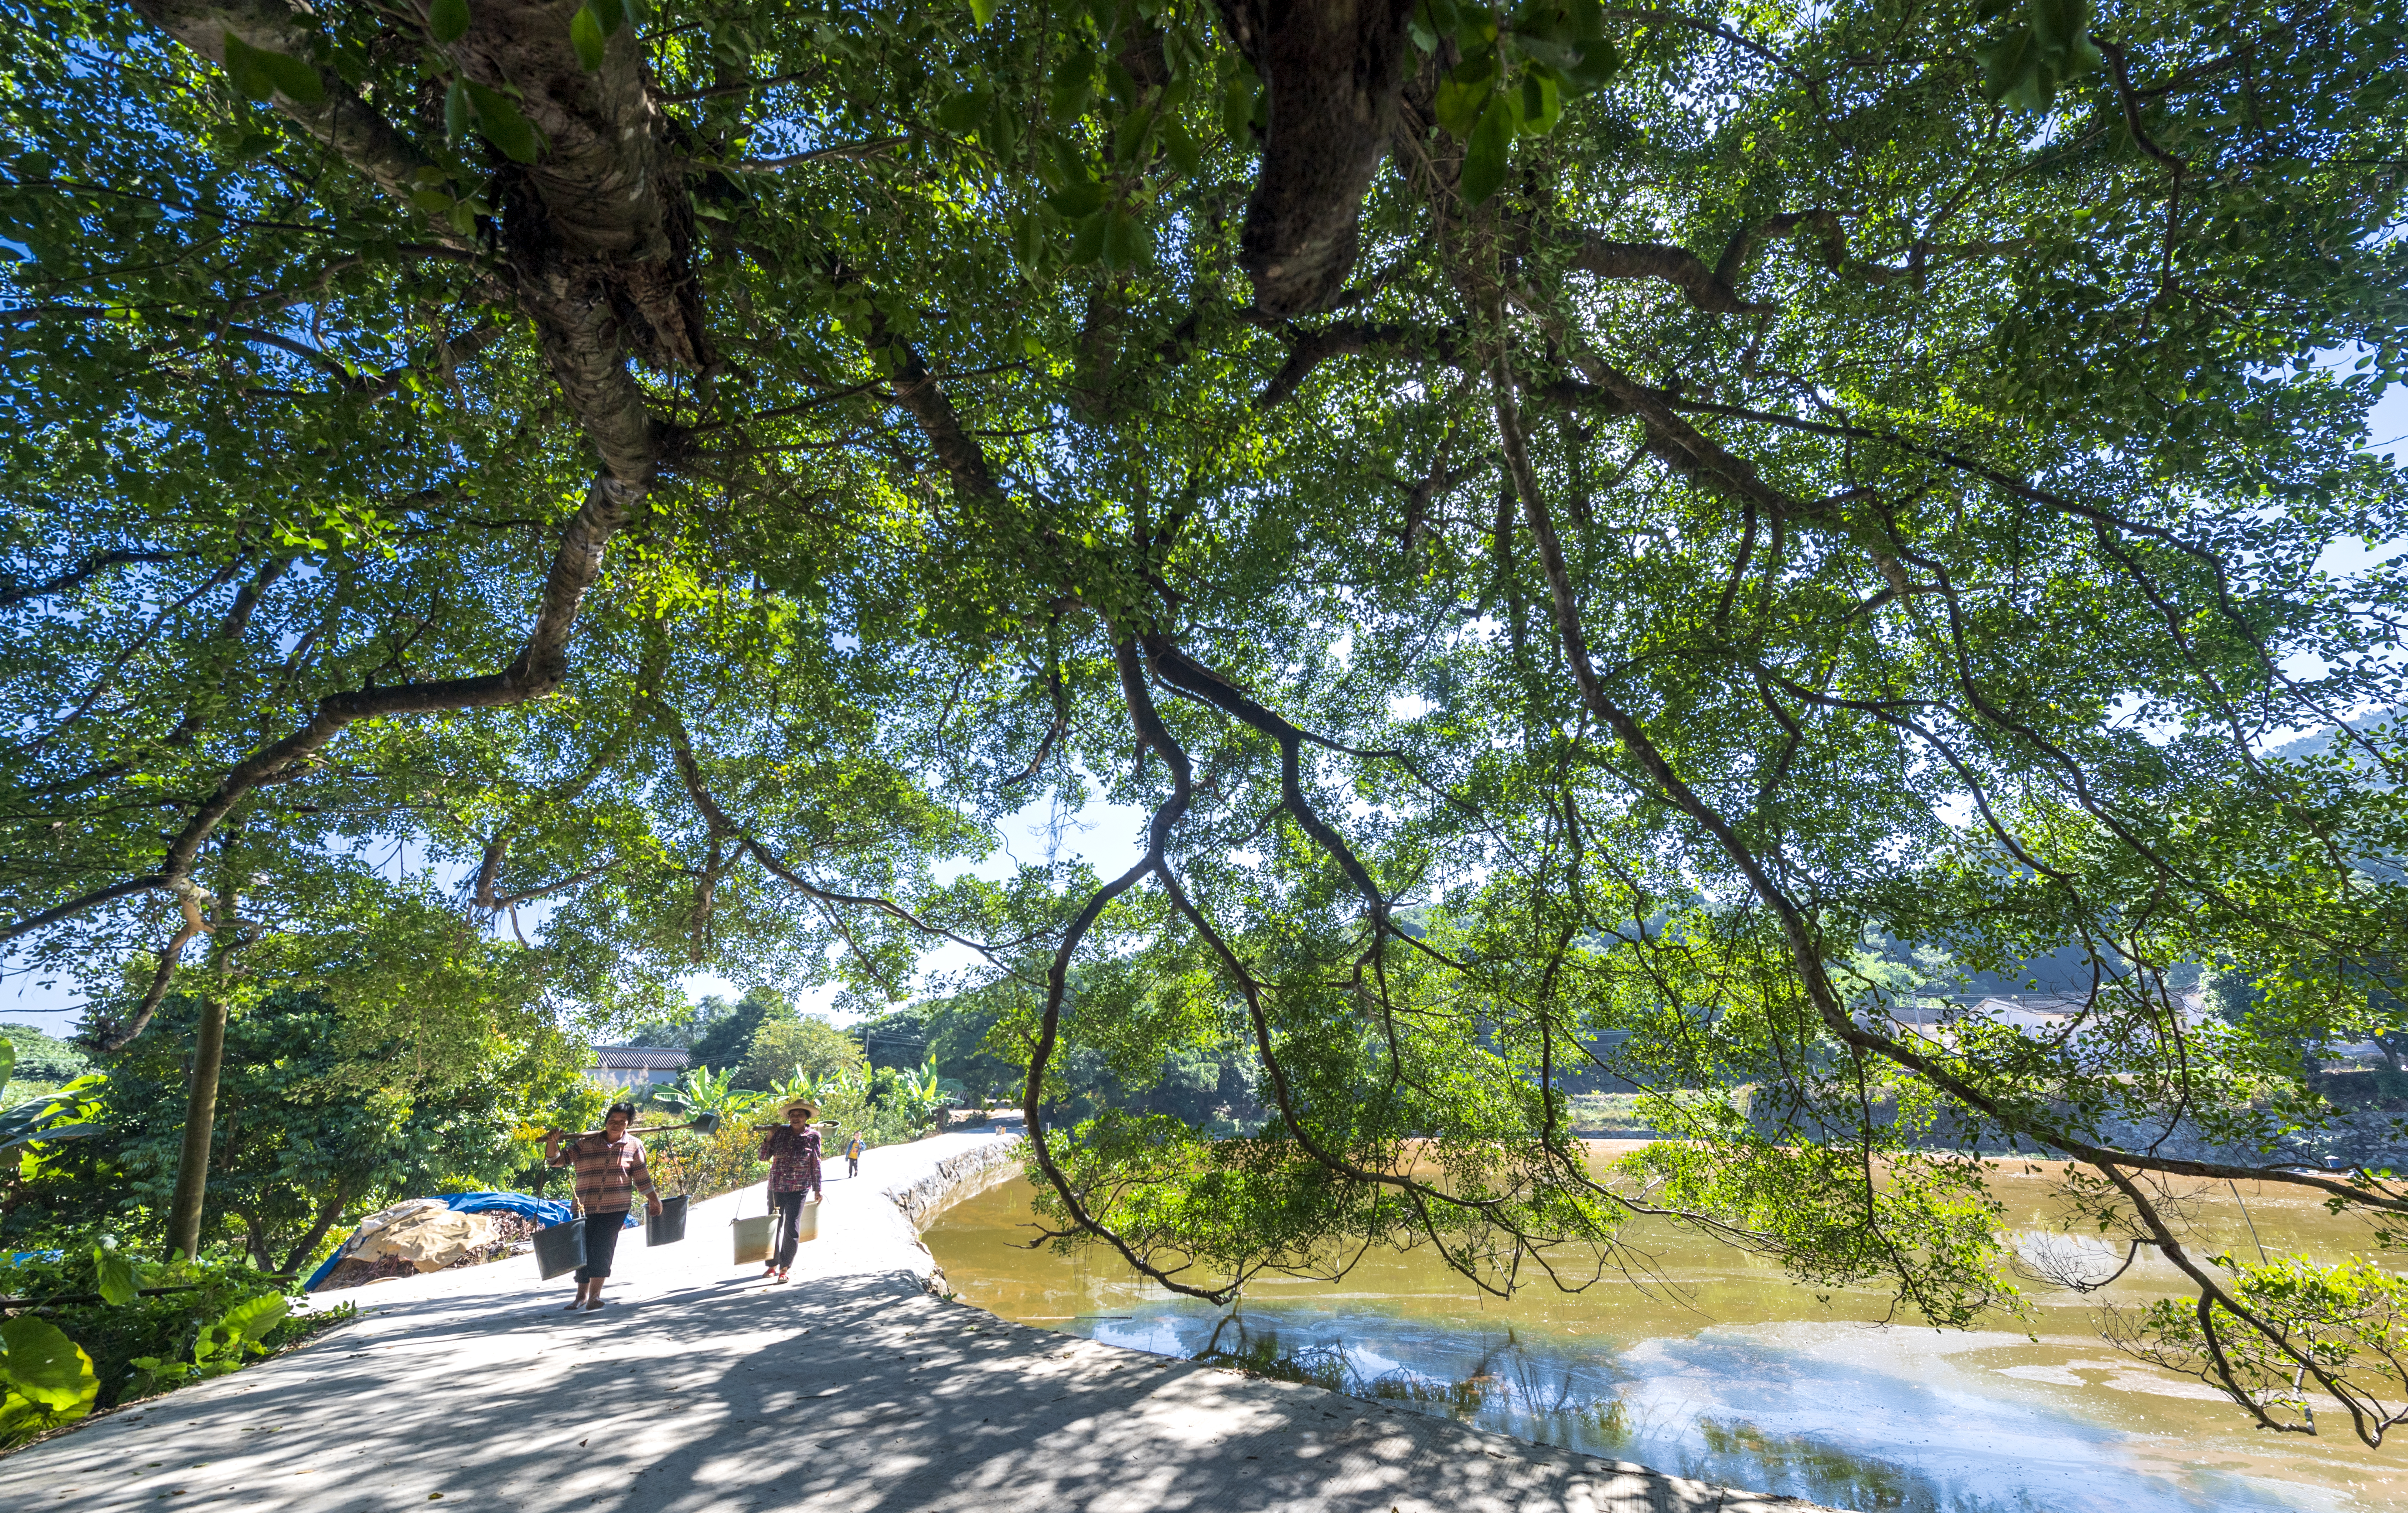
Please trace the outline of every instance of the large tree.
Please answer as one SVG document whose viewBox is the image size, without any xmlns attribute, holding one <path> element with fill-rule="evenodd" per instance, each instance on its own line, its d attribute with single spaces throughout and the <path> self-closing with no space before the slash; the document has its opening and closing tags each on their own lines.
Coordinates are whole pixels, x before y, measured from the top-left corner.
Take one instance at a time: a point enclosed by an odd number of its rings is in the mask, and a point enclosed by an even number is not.
<svg viewBox="0 0 2408 1513">
<path fill-rule="evenodd" d="M 2301 760 L 2264 755 L 2286 735 L 2400 702 L 2401 569 L 2329 569 L 2328 553 L 2399 537 L 2408 487 L 2363 445 L 2368 407 L 2403 369 L 2401 7 L 1908 3 L 1674 8 L 1578 0 L 875 5 L 141 0 L 133 9 L 17 0 L 7 93 L 8 288 L 7 933 L 37 961 L 150 959 L 153 992 L 108 1031 L 136 1036 L 194 940 L 368 846 L 419 845 L 466 870 L 462 908 L 517 929 L 565 995 L 631 1005 L 689 966 L 898 997 L 921 951 L 951 943 L 1020 983 L 1032 1117 L 1080 1046 L 1137 1068 L 1240 1036 L 1261 1064 L 1262 1137 L 1216 1143 L 1168 1116 L 1031 1130 L 1063 1224 L 1206 1296 L 1367 1233 L 1420 1232 L 1483 1285 L 1585 1275 L 1633 1212 L 1668 1211 L 1823 1279 L 1886 1278 L 1909 1308 L 1954 1323 L 2007 1301 L 1998 1218 L 1979 1166 L 1913 1131 L 2073 1157 L 2077 1196 L 2197 1286 L 2148 1339 L 2280 1429 L 2329 1399 L 2372 1441 L 2402 1411 L 2384 1283 L 2218 1265 L 2192 1250 L 2168 1184 L 2247 1177 L 2302 1186 L 2389 1234 L 2408 1198 L 2385 1177 L 2294 1171 L 2284 1143 L 2324 1120 L 2297 1048 L 2383 1029 L 2403 920 L 2398 733 L 2370 726 Z M 1942 948 L 1970 973 L 2082 948 L 2091 988 L 2061 1034 L 1903 1012 L 1868 941 Z M 1151 811 L 1129 871 L 1029 868 L 1006 884 L 930 881 L 1001 812 L 1091 790 Z M 1599 1069 L 1683 1095 L 1656 1118 L 1691 1138 L 1600 1174 L 1568 1133 L 1561 1077 Z M 2260 1001 L 2237 1026 L 2186 1015 L 2170 972 L 2247 961 Z"/>
</svg>

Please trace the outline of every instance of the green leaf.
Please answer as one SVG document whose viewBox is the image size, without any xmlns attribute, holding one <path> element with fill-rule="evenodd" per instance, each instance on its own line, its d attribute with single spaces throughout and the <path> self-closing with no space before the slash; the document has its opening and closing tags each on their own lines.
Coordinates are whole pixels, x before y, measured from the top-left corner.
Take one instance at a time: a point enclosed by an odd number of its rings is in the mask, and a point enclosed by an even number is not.
<svg viewBox="0 0 2408 1513">
<path fill-rule="evenodd" d="M 1554 77 L 1535 67 L 1526 71 L 1521 86 L 1511 94 L 1517 136 L 1542 136 L 1552 131 L 1561 114 L 1561 95 Z"/>
<path fill-rule="evenodd" d="M 1469 59 L 1440 83 L 1434 97 L 1434 109 L 1440 124 L 1459 139 L 1469 140 L 1484 114 L 1496 87 L 1497 66 L 1492 53 L 1476 65 Z"/>
<path fill-rule="evenodd" d="M 11 1076 L 16 1058 L 16 1050 L 13 1042 L 0 1036 L 0 1088 L 4 1088 Z"/>
<path fill-rule="evenodd" d="M 322 103 L 324 96 L 323 80 L 316 67 L 307 62 L 277 52 L 261 50 L 257 59 L 278 92 L 298 104 L 312 105 Z"/>
<path fill-rule="evenodd" d="M 1066 121 L 1083 115 L 1094 90 L 1095 59 L 1084 48 L 1078 48 L 1069 52 L 1057 66 L 1051 81 L 1049 103 L 1053 116 Z"/>
<path fill-rule="evenodd" d="M 1021 141 L 1022 114 L 1013 99 L 1008 94 L 996 91 L 988 118 L 980 123 L 978 131 L 980 140 L 999 159 L 1009 162 L 1017 160 Z"/>
<path fill-rule="evenodd" d="M 949 132 L 962 135 L 970 132 L 984 119 L 992 106 L 992 98 L 982 88 L 952 94 L 939 103 L 935 112 L 938 124 Z"/>
<path fill-rule="evenodd" d="M 138 1270 L 132 1258 L 118 1247 L 113 1238 L 107 1238 L 94 1249 L 94 1258 L 98 1290 L 104 1302 L 112 1306 L 121 1306 L 133 1301 L 136 1297 L 139 1283 Z"/>
<path fill-rule="evenodd" d="M 1199 173 L 1202 166 L 1200 149 L 1176 116 L 1166 116 L 1160 125 L 1160 138 L 1163 154 L 1182 177 L 1192 179 Z"/>
<path fill-rule="evenodd" d="M 2069 53 L 2074 43 L 2082 37 L 2087 11 L 2086 0 L 2032 0 L 2028 10 L 2032 34 L 2044 54 L 2054 57 Z"/>
<path fill-rule="evenodd" d="M 598 71 L 604 61 L 609 33 L 594 4 L 590 1 L 572 15 L 569 30 L 570 39 L 582 69 L 589 73 Z"/>
<path fill-rule="evenodd" d="M 1461 175 L 1461 190 L 1467 205 L 1477 206 L 1491 196 L 1504 183 L 1512 142 L 1515 130 L 1512 111 L 1502 98 L 1493 98 L 1469 136 Z"/>
<path fill-rule="evenodd" d="M 1517 10 L 1512 17 L 1510 36 L 1516 54 L 1560 70 L 1574 65 L 1583 37 L 1576 20 L 1553 0 L 1535 0 Z"/>
<path fill-rule="evenodd" d="M 993 19 L 995 0 L 968 0 L 975 25 L 985 27 Z"/>
<path fill-rule="evenodd" d="M 1105 208 L 1080 219 L 1077 223 L 1068 258 L 1073 266 L 1090 266 L 1101 261 L 1111 210 Z"/>
<path fill-rule="evenodd" d="M 1974 54 L 1982 68 L 1982 91 L 1987 98 L 2015 109 L 2036 113 L 2047 109 L 2058 88 L 2100 68 L 2104 60 L 2087 36 L 2089 11 L 2086 0 L 2030 0 L 2022 20 Z"/>
<path fill-rule="evenodd" d="M 1121 164 L 1142 165 L 1150 154 L 1148 151 L 1149 137 L 1154 123 L 1154 111 L 1150 108 L 1140 108 L 1126 116 L 1112 134 L 1113 160 Z"/>
<path fill-rule="evenodd" d="M 56 1419 L 80 1418 L 89 1411 L 97 1394 L 98 1384 L 89 1356 L 56 1327 L 38 1318 L 18 1316 L 0 1322 L 0 1345 L 5 1345 L 6 1354 L 0 1357 L 0 1381 Z"/>
<path fill-rule="evenodd" d="M 265 1293 L 246 1300 L 231 1308 L 217 1320 L 217 1326 L 245 1345 L 256 1345 L 287 1318 L 290 1312 L 288 1301 L 280 1294 Z"/>
<path fill-rule="evenodd" d="M 1120 208 L 1114 208 L 1107 213 L 1100 249 L 1101 261 L 1106 267 L 1117 270 L 1140 267 L 1147 261 L 1150 250 L 1142 224 L 1138 217 Z"/>
<path fill-rule="evenodd" d="M 511 160 L 523 164 L 533 164 L 540 154 L 542 144 L 540 135 L 508 96 L 472 81 L 466 84 L 480 132 Z"/>
<path fill-rule="evenodd" d="M 1049 196 L 1049 202 L 1057 213 L 1069 220 L 1080 220 L 1092 214 L 1102 208 L 1106 200 L 1106 193 L 1103 185 L 1094 180 L 1082 177 L 1067 183 L 1063 189 Z"/>
<path fill-rule="evenodd" d="M 230 84 L 244 98 L 255 101 L 265 101 L 273 94 L 273 83 L 256 63 L 260 52 L 228 31 L 223 37 L 223 67 Z"/>
<path fill-rule="evenodd" d="M 1992 102 L 2002 102 L 2008 95 L 2022 90 L 2037 72 L 2038 59 L 2034 38 L 2028 29 L 2018 28 L 1995 44 L 1975 53 L 1982 69 L 1982 91 Z"/>
<path fill-rule="evenodd" d="M 467 0 L 432 0 L 428 12 L 428 30 L 437 43 L 449 44 L 465 36 L 472 22 Z"/>
<path fill-rule="evenodd" d="M 1082 151 L 1079 145 L 1065 135 L 1056 134 L 1050 140 L 1054 177 L 1067 186 L 1090 180 L 1092 177 Z"/>
<path fill-rule="evenodd" d="M 1612 41 L 1600 37 L 1584 41 L 1575 65 L 1562 73 L 1567 97 L 1576 97 L 1601 89 L 1619 72 L 1624 59 Z"/>
<path fill-rule="evenodd" d="M 455 79 L 450 85 L 445 97 L 444 116 L 447 136 L 455 142 L 464 139 L 473 127 L 474 113 L 465 82 Z"/>
<path fill-rule="evenodd" d="M 1248 144 L 1256 103 L 1256 86 L 1253 74 L 1241 68 L 1232 73 L 1225 87 L 1222 107 L 1222 124 L 1230 140 L 1242 148 Z"/>
</svg>

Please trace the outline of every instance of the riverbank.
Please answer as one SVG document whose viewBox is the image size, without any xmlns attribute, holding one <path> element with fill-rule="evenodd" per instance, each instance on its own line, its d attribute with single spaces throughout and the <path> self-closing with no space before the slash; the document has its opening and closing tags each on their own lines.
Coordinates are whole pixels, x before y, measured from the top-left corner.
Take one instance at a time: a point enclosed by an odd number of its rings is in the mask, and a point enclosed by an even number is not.
<svg viewBox="0 0 2408 1513">
<path fill-rule="evenodd" d="M 1010 1138 L 965 1132 L 869 1152 L 860 1178 L 830 1181 L 819 1232 L 782 1287 L 729 1263 L 727 1221 L 764 1209 L 759 1187 L 694 1205 L 685 1244 L 649 1251 L 631 1232 L 603 1311 L 564 1315 L 568 1281 L 538 1282 L 531 1258 L 376 1284 L 341 1293 L 364 1317 L 289 1356 L 116 1413 L 0 1461 L 0 1506 L 100 1510 L 221 1504 L 300 1513 L 448 1504 L 532 1512 L 716 1513 L 755 1508 L 886 1513 L 1193 1510 L 1396 1513 L 1812 1513 L 1810 1505 L 1730 1491 L 1307 1387 L 1143 1354 L 1010 1323 L 931 1293 L 943 1285 L 917 1226 L 1011 1167 Z"/>
</svg>

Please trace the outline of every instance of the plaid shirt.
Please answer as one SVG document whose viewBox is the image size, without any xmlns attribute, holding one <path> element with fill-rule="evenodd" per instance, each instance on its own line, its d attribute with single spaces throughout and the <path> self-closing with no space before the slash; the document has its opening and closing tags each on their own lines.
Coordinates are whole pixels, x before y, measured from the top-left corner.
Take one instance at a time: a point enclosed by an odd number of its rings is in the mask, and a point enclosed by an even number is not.
<svg viewBox="0 0 2408 1513">
<path fill-rule="evenodd" d="M 769 1187 L 771 1191 L 796 1191 L 814 1187 L 819 1179 L 822 1156 L 822 1132 L 808 1127 L 798 1133 L 787 1125 L 767 1131 L 761 1145 L 759 1156 L 771 1161 Z"/>
<path fill-rule="evenodd" d="M 632 1192 L 639 1190 L 649 1196 L 656 1192 L 646 1163 L 643 1143 L 634 1135 L 624 1135 L 613 1143 L 598 1132 L 584 1134 L 566 1144 L 547 1163 L 552 1167 L 573 1167 L 577 1203 L 588 1214 L 627 1211 L 632 1205 Z"/>
</svg>

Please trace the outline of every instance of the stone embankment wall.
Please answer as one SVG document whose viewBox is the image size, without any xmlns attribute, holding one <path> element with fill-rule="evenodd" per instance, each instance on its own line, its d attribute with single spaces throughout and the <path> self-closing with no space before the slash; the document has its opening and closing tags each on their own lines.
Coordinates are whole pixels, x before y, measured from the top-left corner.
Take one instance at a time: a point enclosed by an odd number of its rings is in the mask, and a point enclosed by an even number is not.
<svg viewBox="0 0 2408 1513">
<path fill-rule="evenodd" d="M 1021 1171 L 1023 1140 L 999 1140 L 937 1162 L 927 1174 L 908 1184 L 882 1189 L 917 1231 L 924 1228 L 944 1208 L 985 1190 Z"/>
<path fill-rule="evenodd" d="M 951 1295 L 942 1273 L 918 1234 L 945 1209 L 1020 1174 L 1025 1140 L 999 1138 L 935 1162 L 915 1179 L 882 1189 L 923 1263 L 914 1268 L 926 1290 L 940 1297 Z"/>
</svg>

